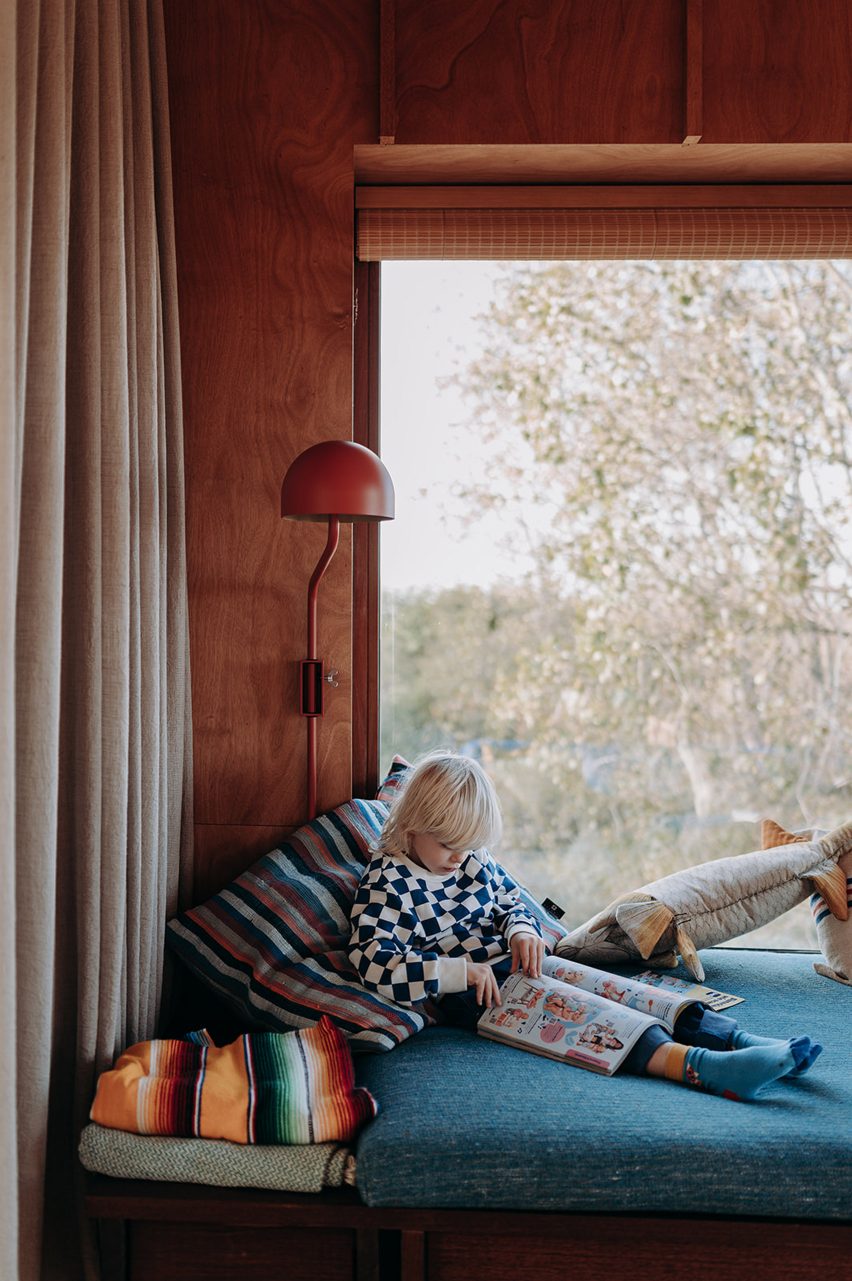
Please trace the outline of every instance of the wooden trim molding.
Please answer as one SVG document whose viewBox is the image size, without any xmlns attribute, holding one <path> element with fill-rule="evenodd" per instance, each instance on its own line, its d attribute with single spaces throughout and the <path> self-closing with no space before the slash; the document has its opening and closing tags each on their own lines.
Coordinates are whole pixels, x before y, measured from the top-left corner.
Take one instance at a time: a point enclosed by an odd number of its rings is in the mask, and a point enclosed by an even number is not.
<svg viewBox="0 0 852 1281">
<path fill-rule="evenodd" d="M 848 182 L 852 171 L 852 142 L 769 143 L 708 142 L 704 134 L 700 146 L 684 146 L 680 143 L 590 143 L 572 144 L 540 143 L 533 145 L 482 143 L 363 144 L 354 146 L 355 181 L 359 184 L 516 184 L 672 184 L 725 183 L 754 184 L 782 183 L 799 184 Z"/>
<path fill-rule="evenodd" d="M 685 19 L 684 86 L 684 145 L 694 145 L 700 142 L 703 131 L 703 0 L 685 0 L 686 12 Z"/>
<path fill-rule="evenodd" d="M 371 522 L 353 524 L 353 594 L 352 617 L 353 674 L 352 691 L 352 773 L 353 795 L 368 797 L 375 795 L 379 777 L 379 630 L 380 625 L 379 524 Z M 355 441 L 380 454 L 380 264 L 356 262 L 355 275 L 354 338 L 353 434 Z"/>
<path fill-rule="evenodd" d="M 395 1266 L 387 1272 L 406 1281 L 467 1281 L 474 1258 L 479 1271 L 495 1276 L 535 1276 L 544 1281 L 558 1281 L 575 1273 L 591 1281 L 653 1281 L 669 1272 L 679 1276 L 687 1259 L 691 1275 L 707 1277 L 723 1273 L 756 1281 L 797 1281 L 817 1273 L 823 1281 L 847 1278 L 852 1229 L 848 1223 L 704 1216 L 627 1215 L 364 1206 L 354 1189 L 328 1189 L 318 1195 L 124 1180 L 88 1174 L 85 1181 L 85 1211 L 103 1228 L 124 1220 L 129 1233 L 130 1276 L 153 1274 L 169 1279 L 214 1275 L 226 1245 L 235 1240 L 244 1274 L 268 1275 L 270 1255 L 284 1247 L 293 1252 L 293 1281 L 319 1276 L 347 1281 L 367 1281 L 376 1274 L 357 1265 L 375 1260 L 375 1237 L 362 1245 L 354 1235 L 382 1233 L 386 1244 L 395 1247 Z M 338 1240 L 335 1271 L 328 1268 L 328 1235 L 351 1232 L 348 1252 Z M 186 1256 L 176 1262 L 172 1258 L 176 1248 Z M 338 1266 L 342 1255 L 348 1254 L 348 1267 Z"/>
<path fill-rule="evenodd" d="M 481 209 L 501 210 L 572 209 L 620 209 L 817 208 L 852 208 L 852 182 L 816 184 L 691 184 L 649 185 L 633 184 L 508 186 L 504 185 L 411 185 L 357 186 L 355 196 L 356 210 Z"/>
<path fill-rule="evenodd" d="M 397 109 L 396 108 L 396 0 L 380 0 L 379 21 L 379 144 L 383 146 L 395 143 Z"/>
</svg>

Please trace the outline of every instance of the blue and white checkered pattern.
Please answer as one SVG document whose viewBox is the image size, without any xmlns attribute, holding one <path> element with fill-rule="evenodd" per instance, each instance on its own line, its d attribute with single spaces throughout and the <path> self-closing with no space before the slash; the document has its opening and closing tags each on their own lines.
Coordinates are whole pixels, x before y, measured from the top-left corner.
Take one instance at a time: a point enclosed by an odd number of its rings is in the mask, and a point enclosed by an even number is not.
<svg viewBox="0 0 852 1281">
<path fill-rule="evenodd" d="M 520 888 L 485 849 L 469 853 L 454 876 L 446 878 L 430 875 L 405 860 L 379 854 L 372 859 L 359 885 L 351 915 L 353 928 L 350 943 L 350 958 L 365 986 L 405 1007 L 465 987 L 464 961 L 487 962 L 507 953 L 510 937 L 519 932 L 542 934 L 537 920 L 522 902 Z"/>
</svg>

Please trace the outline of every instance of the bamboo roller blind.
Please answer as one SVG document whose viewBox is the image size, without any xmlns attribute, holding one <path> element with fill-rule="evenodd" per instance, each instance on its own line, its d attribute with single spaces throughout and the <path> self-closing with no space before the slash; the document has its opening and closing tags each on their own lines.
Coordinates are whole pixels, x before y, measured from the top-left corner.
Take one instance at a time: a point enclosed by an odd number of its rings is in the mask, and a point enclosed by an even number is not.
<svg viewBox="0 0 852 1281">
<path fill-rule="evenodd" d="M 841 258 L 852 256 L 852 207 L 708 208 L 479 209 L 473 208 L 360 208 L 357 221 L 357 257 L 362 261 L 401 259 L 668 259 L 685 258 L 744 259 Z"/>
</svg>

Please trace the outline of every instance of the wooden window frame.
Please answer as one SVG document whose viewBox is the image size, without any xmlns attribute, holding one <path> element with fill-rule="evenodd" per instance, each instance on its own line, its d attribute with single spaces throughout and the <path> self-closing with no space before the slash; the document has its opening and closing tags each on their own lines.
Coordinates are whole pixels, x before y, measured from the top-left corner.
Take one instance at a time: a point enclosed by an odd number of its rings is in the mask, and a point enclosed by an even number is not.
<svg viewBox="0 0 852 1281">
<path fill-rule="evenodd" d="M 379 734 L 380 584 L 379 523 L 357 521 L 353 524 L 352 695 L 352 772 L 353 796 L 375 796 L 379 779 Z M 380 455 L 380 324 L 381 264 L 356 262 L 354 272 L 353 377 L 353 439 Z"/>
</svg>

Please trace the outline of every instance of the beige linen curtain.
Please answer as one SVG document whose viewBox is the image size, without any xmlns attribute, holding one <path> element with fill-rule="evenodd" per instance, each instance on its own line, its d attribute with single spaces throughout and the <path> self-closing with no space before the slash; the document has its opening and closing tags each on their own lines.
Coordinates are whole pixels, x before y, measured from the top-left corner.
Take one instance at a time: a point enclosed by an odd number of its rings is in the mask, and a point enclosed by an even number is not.
<svg viewBox="0 0 852 1281">
<path fill-rule="evenodd" d="M 98 1073 L 124 1045 L 155 1033 L 161 984 L 163 924 L 178 902 L 187 861 L 190 741 L 180 382 L 164 49 L 160 0 L 12 0 L 0 8 L 2 78 L 0 264 L 2 274 L 0 500 L 0 821 L 3 830 L 0 881 L 0 1277 L 27 1280 L 94 1275 L 95 1266 L 80 1208 L 75 1145 Z"/>
</svg>

